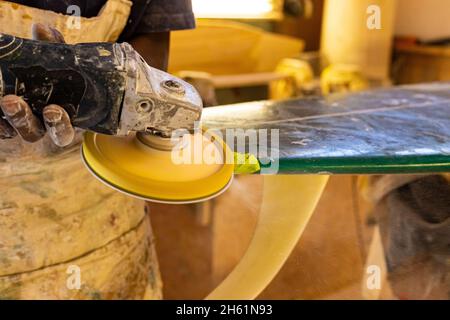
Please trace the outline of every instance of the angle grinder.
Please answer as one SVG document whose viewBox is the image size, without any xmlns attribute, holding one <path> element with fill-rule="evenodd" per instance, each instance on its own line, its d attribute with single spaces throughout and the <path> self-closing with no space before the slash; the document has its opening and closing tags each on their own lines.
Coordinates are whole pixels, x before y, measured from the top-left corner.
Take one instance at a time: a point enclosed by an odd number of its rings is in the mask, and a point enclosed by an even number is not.
<svg viewBox="0 0 450 320">
<path fill-rule="evenodd" d="M 230 185 L 233 175 L 233 161 L 226 161 L 231 152 L 221 138 L 201 128 L 202 101 L 199 95 L 191 85 L 173 76 L 149 66 L 144 60 L 129 44 L 95 43 L 73 45 L 49 43 L 23 39 L 0 33 L 0 96 L 11 94 L 19 95 L 28 103 L 36 115 L 41 116 L 43 108 L 50 104 L 58 104 L 67 111 L 74 126 L 87 130 L 82 148 L 82 158 L 90 172 L 106 184 L 124 193 L 151 201 L 171 203 L 185 203 L 203 201 L 218 195 Z M 206 153 L 213 161 L 204 158 Z"/>
</svg>

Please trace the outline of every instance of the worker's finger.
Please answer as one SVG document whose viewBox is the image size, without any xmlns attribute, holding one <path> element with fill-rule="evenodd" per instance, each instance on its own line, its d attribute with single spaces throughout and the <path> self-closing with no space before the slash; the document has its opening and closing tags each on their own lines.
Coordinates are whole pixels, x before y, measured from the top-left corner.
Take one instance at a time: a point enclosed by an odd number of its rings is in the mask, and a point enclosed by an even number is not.
<svg viewBox="0 0 450 320">
<path fill-rule="evenodd" d="M 67 112 L 61 107 L 57 105 L 50 105 L 45 107 L 43 111 L 43 115 L 44 123 L 48 133 L 52 140 L 57 146 L 64 147 L 70 144 L 73 140 L 75 135 L 75 131 L 71 124 L 70 118 Z"/>
<path fill-rule="evenodd" d="M 14 137 L 17 136 L 17 133 L 11 125 L 5 120 L 1 118 L 0 119 L 0 139 L 9 139 Z"/>
<path fill-rule="evenodd" d="M 40 120 L 33 114 L 31 109 L 25 101 L 21 98 L 17 96 L 13 95 L 7 95 L 0 100 L 0 106 L 4 114 L 5 118 L 9 123 L 19 134 L 24 140 L 30 142 L 34 142 L 42 138 L 45 134 L 45 130 Z"/>
<path fill-rule="evenodd" d="M 39 23 L 36 23 L 32 25 L 32 36 L 34 40 L 47 41 L 47 42 L 58 43 L 65 43 L 65 41 L 63 36 L 59 31 L 54 28 L 50 27 L 50 26 Z"/>
</svg>

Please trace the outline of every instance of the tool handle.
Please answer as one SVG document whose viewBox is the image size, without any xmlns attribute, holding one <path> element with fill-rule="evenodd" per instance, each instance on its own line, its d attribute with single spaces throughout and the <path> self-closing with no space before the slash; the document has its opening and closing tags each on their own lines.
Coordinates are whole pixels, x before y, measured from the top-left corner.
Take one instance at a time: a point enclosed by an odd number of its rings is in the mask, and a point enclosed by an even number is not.
<svg viewBox="0 0 450 320">
<path fill-rule="evenodd" d="M 14 94 L 23 97 L 36 115 L 40 116 L 44 107 L 50 104 L 56 104 L 62 106 L 68 113 L 74 126 L 102 133 L 113 134 L 117 132 L 125 85 L 124 55 L 119 44 L 101 43 L 95 43 L 71 45 L 28 40 L 0 34 L 0 95 Z"/>
</svg>

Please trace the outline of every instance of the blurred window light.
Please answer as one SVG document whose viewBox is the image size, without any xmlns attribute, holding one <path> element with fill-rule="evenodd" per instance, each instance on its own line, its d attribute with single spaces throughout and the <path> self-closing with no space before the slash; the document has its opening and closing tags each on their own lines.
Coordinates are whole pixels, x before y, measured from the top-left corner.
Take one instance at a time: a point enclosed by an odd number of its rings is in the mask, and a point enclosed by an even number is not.
<svg viewBox="0 0 450 320">
<path fill-rule="evenodd" d="M 272 20 L 281 19 L 282 17 L 283 0 L 192 0 L 193 9 L 197 18 L 218 18 L 241 19 L 265 19 Z"/>
</svg>

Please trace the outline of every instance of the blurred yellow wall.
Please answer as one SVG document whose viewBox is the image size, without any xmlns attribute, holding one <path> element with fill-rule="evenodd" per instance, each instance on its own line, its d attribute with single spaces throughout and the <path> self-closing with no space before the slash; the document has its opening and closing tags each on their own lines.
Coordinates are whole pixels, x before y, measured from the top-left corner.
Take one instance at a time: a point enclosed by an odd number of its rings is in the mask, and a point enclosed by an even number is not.
<svg viewBox="0 0 450 320">
<path fill-rule="evenodd" d="M 429 40 L 446 37 L 450 37 L 450 0 L 398 0 L 398 4 L 396 16 L 395 29 L 395 34 L 399 36 L 414 36 L 424 40 Z"/>
</svg>

